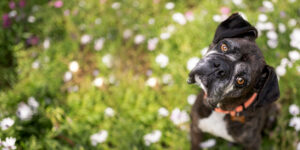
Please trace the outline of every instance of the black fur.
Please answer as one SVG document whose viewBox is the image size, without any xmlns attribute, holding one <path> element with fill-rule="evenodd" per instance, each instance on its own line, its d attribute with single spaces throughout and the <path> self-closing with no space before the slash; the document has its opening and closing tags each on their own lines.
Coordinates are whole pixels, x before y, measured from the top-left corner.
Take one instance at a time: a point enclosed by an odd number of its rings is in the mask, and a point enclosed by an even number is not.
<svg viewBox="0 0 300 150">
<path fill-rule="evenodd" d="M 252 26 L 246 21 L 237 13 L 236 13 L 232 15 L 227 19 L 219 25 L 216 31 L 213 41 L 213 43 L 217 43 L 221 40 L 225 38 L 241 37 L 239 38 L 249 37 L 251 40 L 255 40 L 257 37 L 257 32 L 256 28 Z"/>
<path fill-rule="evenodd" d="M 255 106 L 260 107 L 271 103 L 275 101 L 279 98 L 280 95 L 279 86 L 276 73 L 275 74 L 274 68 L 270 67 L 271 66 L 266 65 L 263 71 L 260 82 L 262 82 L 263 83 L 258 83 L 258 87 L 255 87 L 259 89 L 259 92 Z"/>
</svg>

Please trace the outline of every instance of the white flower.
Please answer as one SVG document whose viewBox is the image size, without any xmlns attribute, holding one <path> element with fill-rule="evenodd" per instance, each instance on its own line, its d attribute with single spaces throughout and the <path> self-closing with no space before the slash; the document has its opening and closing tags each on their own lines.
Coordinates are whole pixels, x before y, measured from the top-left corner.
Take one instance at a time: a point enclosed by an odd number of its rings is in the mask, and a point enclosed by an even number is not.
<svg viewBox="0 0 300 150">
<path fill-rule="evenodd" d="M 146 72 L 147 77 L 148 76 L 151 76 L 153 72 L 151 69 L 148 69 Z"/>
<path fill-rule="evenodd" d="M 162 77 L 162 82 L 165 84 L 169 84 L 169 85 L 173 83 L 171 74 L 164 74 Z"/>
<path fill-rule="evenodd" d="M 232 0 L 233 3 L 237 6 L 241 6 L 243 2 L 243 0 Z"/>
<path fill-rule="evenodd" d="M 33 112 L 36 112 L 39 106 L 39 104 L 34 97 L 29 97 L 28 100 L 28 102 L 27 102 L 30 107 L 32 108 Z"/>
<path fill-rule="evenodd" d="M 167 4 L 166 2 L 165 8 L 169 10 L 173 9 L 175 6 L 176 5 L 172 2 L 168 2 Z"/>
<path fill-rule="evenodd" d="M 95 76 L 98 76 L 99 74 L 99 70 L 98 69 L 94 69 L 92 73 L 94 77 Z"/>
<path fill-rule="evenodd" d="M 164 32 L 160 34 L 160 38 L 163 40 L 169 39 L 171 35 L 169 32 Z"/>
<path fill-rule="evenodd" d="M 278 36 L 276 32 L 272 30 L 271 30 L 267 32 L 267 38 L 271 40 L 277 40 Z"/>
<path fill-rule="evenodd" d="M 139 44 L 143 43 L 145 39 L 144 35 L 139 34 L 135 36 L 134 42 L 135 44 Z"/>
<path fill-rule="evenodd" d="M 46 38 L 43 43 L 43 47 L 45 50 L 49 48 L 50 46 L 50 39 L 48 38 Z"/>
<path fill-rule="evenodd" d="M 10 137 L 6 137 L 5 141 L 2 142 L 3 147 L 2 150 L 12 150 L 16 149 L 15 142 L 16 142 L 16 138 Z"/>
<path fill-rule="evenodd" d="M 201 148 L 206 149 L 210 148 L 216 145 L 216 140 L 214 139 L 209 139 L 205 141 L 200 143 L 201 144 L 199 144 Z"/>
<path fill-rule="evenodd" d="M 290 3 L 292 3 L 296 2 L 296 0 L 289 0 Z M 297 145 L 299 146 L 299 150 L 300 150 L 300 143 Z M 298 150 L 298 149 L 297 148 L 297 150 Z"/>
<path fill-rule="evenodd" d="M 279 65 L 286 67 L 287 66 L 292 67 L 292 62 L 290 62 L 287 58 L 283 58 L 281 61 L 281 64 Z"/>
<path fill-rule="evenodd" d="M 198 57 L 193 57 L 189 59 L 187 63 L 187 69 L 190 71 L 193 69 L 200 60 Z"/>
<path fill-rule="evenodd" d="M 111 68 L 113 64 L 113 59 L 112 55 L 108 54 L 106 54 L 106 55 L 102 57 L 102 62 L 109 68 Z"/>
<path fill-rule="evenodd" d="M 81 39 L 81 43 L 84 44 L 88 44 L 92 39 L 93 38 L 89 35 L 86 34 L 82 36 Z"/>
<path fill-rule="evenodd" d="M 288 21 L 288 25 L 291 27 L 292 27 L 296 26 L 297 22 L 296 19 L 291 19 Z"/>
<path fill-rule="evenodd" d="M 29 24 L 30 23 L 34 23 L 36 19 L 34 16 L 29 16 L 28 19 Z"/>
<path fill-rule="evenodd" d="M 269 40 L 268 39 L 267 43 L 270 48 L 276 48 L 278 45 L 278 40 L 271 40 L 273 39 Z"/>
<path fill-rule="evenodd" d="M 161 68 L 165 68 L 167 65 L 169 61 L 169 58 L 167 56 L 163 54 L 159 54 L 156 58 L 156 63 L 158 63 Z"/>
<path fill-rule="evenodd" d="M 268 1 L 263 1 L 263 5 L 266 9 L 267 12 L 270 12 L 274 10 L 274 7 L 272 2 Z"/>
<path fill-rule="evenodd" d="M 171 24 L 172 25 L 168 25 L 166 29 L 167 32 L 170 33 L 174 32 L 175 30 L 175 26 Z"/>
<path fill-rule="evenodd" d="M 111 84 L 115 84 L 116 83 L 116 79 L 114 75 L 109 75 L 109 79 L 108 79 L 110 83 Z"/>
<path fill-rule="evenodd" d="M 300 49 L 300 28 L 295 28 L 291 34 L 290 35 L 290 41 L 291 39 L 290 44 L 291 46 L 296 48 L 299 49 Z"/>
<path fill-rule="evenodd" d="M 158 112 L 159 116 L 163 117 L 167 117 L 169 114 L 169 113 L 167 109 L 163 107 L 162 107 L 158 109 Z"/>
<path fill-rule="evenodd" d="M 291 127 L 295 127 L 293 128 L 297 131 L 300 131 L 300 117 L 295 117 L 291 118 L 291 119 L 289 123 L 289 126 Z"/>
<path fill-rule="evenodd" d="M 154 131 L 145 135 L 144 136 L 145 145 L 149 146 L 150 145 L 153 143 L 155 143 L 159 141 L 161 137 L 162 134 L 160 130 L 154 130 Z"/>
<path fill-rule="evenodd" d="M 105 130 L 101 130 L 101 131 L 95 134 L 91 135 L 90 140 L 91 140 L 91 144 L 94 146 L 95 146 L 99 143 L 101 143 L 105 142 L 108 136 L 108 132 Z"/>
<path fill-rule="evenodd" d="M 84 7 L 85 5 L 85 1 L 80 1 L 78 5 L 80 6 L 78 7 Z"/>
<path fill-rule="evenodd" d="M 190 105 L 193 105 L 195 103 L 197 96 L 198 95 L 192 94 L 188 96 L 187 101 Z"/>
<path fill-rule="evenodd" d="M 72 78 L 72 73 L 69 71 L 67 71 L 64 75 L 64 81 L 67 82 L 71 80 Z"/>
<path fill-rule="evenodd" d="M 182 25 L 186 24 L 186 19 L 182 13 L 174 13 L 172 16 L 173 20 L 179 24 Z"/>
<path fill-rule="evenodd" d="M 37 60 L 33 62 L 32 65 L 33 70 L 34 69 L 38 69 L 40 66 L 40 62 Z"/>
<path fill-rule="evenodd" d="M 17 111 L 16 113 L 19 118 L 24 121 L 30 120 L 32 118 L 33 114 L 33 112 L 29 106 L 23 102 L 21 102 L 18 106 Z"/>
<path fill-rule="evenodd" d="M 189 121 L 189 116 L 187 112 L 183 110 L 182 111 L 178 108 L 175 108 L 172 112 L 170 119 L 171 119 L 171 120 L 175 125 L 179 125 Z"/>
<path fill-rule="evenodd" d="M 94 79 L 93 84 L 94 86 L 98 87 L 102 87 L 104 82 L 103 78 L 101 77 L 96 77 L 98 78 Z"/>
<path fill-rule="evenodd" d="M 274 26 L 272 22 L 268 22 L 262 23 L 264 22 L 258 22 L 256 25 L 256 27 L 257 29 L 262 31 L 265 30 L 274 30 Z"/>
<path fill-rule="evenodd" d="M 116 10 L 120 8 L 121 6 L 122 5 L 118 2 L 114 2 L 112 5 L 112 8 Z"/>
<path fill-rule="evenodd" d="M 102 20 L 101 22 L 101 18 L 96 18 L 95 21 L 96 26 L 97 25 L 101 24 Z"/>
<path fill-rule="evenodd" d="M 299 114 L 300 112 L 299 107 L 297 105 L 293 104 L 289 106 L 289 112 L 290 114 L 295 116 Z"/>
<path fill-rule="evenodd" d="M 298 142 L 296 149 L 296 150 L 300 150 L 300 142 Z"/>
<path fill-rule="evenodd" d="M 259 14 L 258 19 L 260 22 L 264 22 L 267 21 L 268 18 L 267 15 L 263 14 Z"/>
<path fill-rule="evenodd" d="M 10 18 L 12 18 L 16 16 L 17 16 L 17 11 L 15 10 L 11 10 L 13 11 L 9 12 L 9 14 L 8 14 Z"/>
<path fill-rule="evenodd" d="M 154 18 L 150 18 L 148 21 L 148 24 L 153 25 L 155 23 L 155 19 Z"/>
<path fill-rule="evenodd" d="M 280 33 L 284 33 L 286 31 L 286 27 L 283 23 L 279 23 L 278 26 L 279 31 Z"/>
<path fill-rule="evenodd" d="M 130 38 L 132 35 L 132 31 L 129 29 L 125 29 L 127 30 L 124 30 L 123 34 L 123 38 L 126 39 Z"/>
<path fill-rule="evenodd" d="M 9 128 L 14 124 L 14 120 L 13 120 L 10 118 L 4 118 L 0 123 L 1 128 L 3 131 L 8 129 Z"/>
<path fill-rule="evenodd" d="M 279 76 L 284 76 L 286 73 L 286 68 L 284 66 L 280 65 L 277 67 L 276 68 L 276 74 Z"/>
<path fill-rule="evenodd" d="M 213 18 L 214 21 L 217 22 L 221 22 L 222 21 L 222 17 L 219 15 L 214 15 Z"/>
<path fill-rule="evenodd" d="M 79 69 L 79 65 L 77 61 L 73 61 L 69 63 L 69 70 L 74 73 L 78 71 Z"/>
<path fill-rule="evenodd" d="M 68 88 L 68 92 L 77 92 L 79 90 L 79 86 L 77 85 L 73 85 L 75 86 L 72 86 Z"/>
<path fill-rule="evenodd" d="M 151 87 L 155 87 L 157 84 L 157 79 L 153 77 L 149 78 L 146 82 L 146 85 Z"/>
<path fill-rule="evenodd" d="M 105 112 L 105 115 L 109 117 L 113 117 L 115 114 L 114 110 L 110 107 L 107 107 L 104 112 Z"/>
<path fill-rule="evenodd" d="M 100 51 L 103 47 L 105 40 L 104 38 L 98 38 L 100 39 L 96 39 L 94 44 L 94 48 L 96 51 Z"/>
<path fill-rule="evenodd" d="M 149 39 L 148 42 L 148 47 L 147 45 L 148 49 L 148 50 L 152 51 L 155 50 L 156 47 L 159 40 L 157 39 L 159 38 L 151 38 L 153 39 Z"/>
<path fill-rule="evenodd" d="M 294 50 L 292 51 L 291 51 L 288 53 L 289 57 L 290 58 L 292 62 L 294 62 L 300 59 L 300 55 L 298 51 Z"/>
</svg>

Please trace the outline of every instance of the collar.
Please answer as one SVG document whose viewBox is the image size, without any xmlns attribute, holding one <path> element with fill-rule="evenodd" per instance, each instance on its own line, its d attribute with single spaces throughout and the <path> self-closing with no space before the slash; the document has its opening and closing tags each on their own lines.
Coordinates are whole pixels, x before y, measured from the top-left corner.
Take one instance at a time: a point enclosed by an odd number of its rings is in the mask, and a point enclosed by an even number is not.
<svg viewBox="0 0 300 150">
<path fill-rule="evenodd" d="M 253 103 L 257 96 L 257 95 L 256 91 L 246 102 L 241 105 L 237 106 L 234 110 L 228 111 L 226 110 L 222 110 L 221 108 L 215 108 L 214 110 L 217 112 L 228 114 L 229 114 L 233 117 L 234 115 L 235 117 L 237 113 L 241 112 L 247 108 Z"/>
</svg>

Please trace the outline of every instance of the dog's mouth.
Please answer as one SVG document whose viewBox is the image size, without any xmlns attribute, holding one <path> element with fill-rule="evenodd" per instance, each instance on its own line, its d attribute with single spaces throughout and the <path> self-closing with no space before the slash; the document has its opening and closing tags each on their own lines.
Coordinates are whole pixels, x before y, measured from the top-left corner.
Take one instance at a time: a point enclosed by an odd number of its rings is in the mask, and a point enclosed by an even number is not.
<svg viewBox="0 0 300 150">
<path fill-rule="evenodd" d="M 192 77 L 189 77 L 187 81 L 189 85 L 190 84 L 195 84 L 197 85 L 203 90 L 204 94 L 204 98 L 208 106 L 213 109 L 217 107 L 218 103 L 216 100 L 216 98 L 214 98 L 209 94 L 212 94 L 207 92 L 209 92 L 208 89 L 208 77 L 206 76 L 201 76 L 200 78 L 200 75 L 196 75 Z M 212 73 L 208 74 L 210 75 L 214 73 L 213 71 Z"/>
<path fill-rule="evenodd" d="M 215 75 L 218 70 L 215 70 L 211 72 L 204 75 L 197 73 L 192 72 L 190 73 L 188 78 L 187 81 L 188 84 L 195 84 L 197 85 L 203 90 L 204 94 L 204 101 L 205 105 L 212 109 L 214 109 L 220 107 L 220 102 L 223 94 L 221 86 L 220 88 L 214 87 L 216 88 L 211 88 L 212 85 L 213 87 L 213 82 L 216 82 L 217 78 L 215 78 Z"/>
</svg>

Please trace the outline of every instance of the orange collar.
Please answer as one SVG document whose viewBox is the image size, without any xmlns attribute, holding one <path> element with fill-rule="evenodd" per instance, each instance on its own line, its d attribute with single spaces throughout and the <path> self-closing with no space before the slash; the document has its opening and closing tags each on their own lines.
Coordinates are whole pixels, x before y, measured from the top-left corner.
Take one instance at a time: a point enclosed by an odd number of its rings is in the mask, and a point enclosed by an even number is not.
<svg viewBox="0 0 300 150">
<path fill-rule="evenodd" d="M 236 116 L 236 113 L 241 112 L 245 109 L 249 107 L 254 101 L 256 99 L 257 93 L 254 93 L 244 104 L 237 106 L 234 110 L 230 111 L 223 110 L 220 108 L 215 108 L 214 110 L 217 112 L 228 114 L 230 114 L 232 116 Z"/>
</svg>

